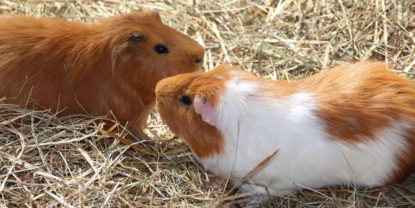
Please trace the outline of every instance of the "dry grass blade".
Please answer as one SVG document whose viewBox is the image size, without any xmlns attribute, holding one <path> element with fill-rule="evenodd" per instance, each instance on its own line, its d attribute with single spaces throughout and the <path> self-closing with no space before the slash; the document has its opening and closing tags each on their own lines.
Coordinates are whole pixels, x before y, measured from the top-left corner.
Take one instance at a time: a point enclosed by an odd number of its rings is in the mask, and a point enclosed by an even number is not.
<svg viewBox="0 0 415 208">
<path fill-rule="evenodd" d="M 225 195 L 226 197 L 230 195 L 231 194 L 244 183 L 254 176 L 254 175 L 258 173 L 267 166 L 276 155 L 279 151 L 279 149 L 276 150 L 276 151 L 269 156 L 267 157 L 257 165 L 250 171 L 249 170 L 248 174 L 243 177 L 235 182 L 232 187 Z"/>
<path fill-rule="evenodd" d="M 119 141 L 123 144 L 129 145 L 130 146 L 135 150 L 149 155 L 156 156 L 156 153 L 150 150 L 144 148 L 137 144 L 135 144 L 130 140 L 124 138 L 108 131 L 107 131 L 100 129 L 99 128 L 99 132 L 100 132 L 104 135 L 106 135 L 113 138 L 118 140 Z"/>
<path fill-rule="evenodd" d="M 58 201 L 63 205 L 66 207 L 71 208 L 76 208 L 70 204 L 63 199 L 62 198 L 62 197 L 56 195 L 46 190 L 44 190 L 44 192 L 53 198 Z"/>
</svg>

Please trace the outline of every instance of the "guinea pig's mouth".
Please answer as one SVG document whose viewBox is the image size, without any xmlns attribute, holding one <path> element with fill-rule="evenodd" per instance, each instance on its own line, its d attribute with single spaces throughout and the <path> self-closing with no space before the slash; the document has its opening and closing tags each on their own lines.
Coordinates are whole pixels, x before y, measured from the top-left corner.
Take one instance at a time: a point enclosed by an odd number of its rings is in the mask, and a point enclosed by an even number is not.
<svg viewBox="0 0 415 208">
<path fill-rule="evenodd" d="M 164 109 L 163 108 L 163 106 L 165 106 L 163 101 L 161 99 L 157 98 L 156 97 L 155 105 L 155 109 L 160 115 L 160 110 Z"/>
<path fill-rule="evenodd" d="M 159 102 L 156 101 L 155 109 L 159 114 Z"/>
<path fill-rule="evenodd" d="M 202 64 L 198 64 L 200 65 L 196 68 L 195 72 L 203 72 L 203 68 Z"/>
</svg>

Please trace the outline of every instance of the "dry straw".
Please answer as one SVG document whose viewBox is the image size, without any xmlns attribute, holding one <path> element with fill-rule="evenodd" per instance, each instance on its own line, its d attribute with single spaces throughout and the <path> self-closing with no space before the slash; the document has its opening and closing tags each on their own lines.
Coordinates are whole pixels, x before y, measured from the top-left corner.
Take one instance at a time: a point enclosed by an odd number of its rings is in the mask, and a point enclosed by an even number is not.
<svg viewBox="0 0 415 208">
<path fill-rule="evenodd" d="M 96 18 L 124 13 L 133 10 L 155 10 L 160 12 L 165 23 L 188 34 L 201 43 L 206 49 L 204 68 L 208 70 L 220 63 L 228 62 L 259 75 L 273 79 L 298 79 L 344 62 L 373 59 L 386 61 L 403 76 L 415 78 L 415 2 L 411 0 L 275 0 L 253 1 L 249 0 L 235 1 L 226 0 L 210 1 L 197 0 L 179 1 L 172 0 L 160 1 L 113 0 L 94 1 L 66 0 L 23 1 L 0 0 L 0 13 L 54 17 L 91 22 Z M 101 129 L 106 119 L 82 116 L 58 117 L 51 112 L 25 110 L 12 105 L 0 104 L 0 207 L 223 207 L 235 207 L 242 200 L 241 195 L 227 195 L 228 188 L 215 184 L 214 179 L 197 164 L 185 144 L 171 134 L 155 113 L 150 119 L 146 132 L 152 137 L 152 141 L 141 141 L 129 146 L 120 144 L 114 137 L 129 138 L 129 133 L 115 134 L 113 130 L 123 130 L 119 125 L 109 129 Z M 415 206 L 414 176 L 401 185 L 374 189 L 351 187 L 331 187 L 314 190 L 308 189 L 266 202 L 262 207 L 371 207 L 375 206 L 408 207 Z"/>
</svg>

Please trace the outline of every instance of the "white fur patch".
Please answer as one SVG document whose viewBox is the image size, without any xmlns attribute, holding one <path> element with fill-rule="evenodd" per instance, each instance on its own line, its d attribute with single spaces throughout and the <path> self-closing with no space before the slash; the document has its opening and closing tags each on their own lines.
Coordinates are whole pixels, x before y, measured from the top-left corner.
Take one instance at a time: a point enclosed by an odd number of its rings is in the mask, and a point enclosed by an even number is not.
<svg viewBox="0 0 415 208">
<path fill-rule="evenodd" d="M 288 193 L 302 187 L 316 188 L 328 185 L 343 184 L 353 184 L 369 186 L 383 185 L 396 168 L 396 155 L 402 152 L 406 144 L 403 136 L 407 126 L 401 123 L 379 131 L 375 139 L 353 145 L 330 139 L 313 110 L 318 108 L 313 99 L 313 95 L 308 93 L 298 93 L 279 99 L 262 98 L 259 93 L 260 86 L 255 83 L 235 78 L 227 83 L 225 92 L 222 96 L 217 110 L 218 114 L 217 126 L 224 136 L 225 142 L 224 153 L 199 161 L 209 170 L 218 175 L 227 176 L 231 170 L 233 178 L 243 177 L 257 165 L 279 148 L 279 153 L 268 166 L 252 178 L 253 182 L 267 186 L 272 194 L 280 195 Z M 244 185 L 244 189 L 256 189 L 265 192 L 263 188 Z"/>
</svg>

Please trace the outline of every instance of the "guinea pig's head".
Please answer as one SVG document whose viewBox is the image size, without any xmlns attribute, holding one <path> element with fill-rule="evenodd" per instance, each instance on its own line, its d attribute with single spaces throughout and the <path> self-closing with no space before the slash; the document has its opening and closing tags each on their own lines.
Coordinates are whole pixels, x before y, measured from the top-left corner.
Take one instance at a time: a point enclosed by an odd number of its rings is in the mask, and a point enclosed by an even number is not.
<svg viewBox="0 0 415 208">
<path fill-rule="evenodd" d="M 197 71 L 200 69 L 203 61 L 204 49 L 195 41 L 188 36 L 162 23 L 160 16 L 156 13 L 143 13 L 136 12 L 103 19 L 99 23 L 106 30 L 103 34 L 109 37 L 112 44 L 112 69 L 114 74 L 121 74 L 126 75 L 124 81 L 134 83 L 139 86 L 141 90 L 147 89 L 154 93 L 154 88 L 157 82 L 163 78 L 175 75 L 181 73 L 185 73 Z"/>
<path fill-rule="evenodd" d="M 194 153 L 200 158 L 210 157 L 223 152 L 224 143 L 226 142 L 224 136 L 220 127 L 223 121 L 222 116 L 226 114 L 222 111 L 228 111 L 226 105 L 229 100 L 223 98 L 228 96 L 226 91 L 230 81 L 237 79 L 241 76 L 246 76 L 250 78 L 252 75 L 239 69 L 225 65 L 222 65 L 209 72 L 200 72 L 181 74 L 161 80 L 156 87 L 156 103 L 157 109 L 161 117 L 174 133 L 183 138 L 189 145 Z"/>
</svg>

